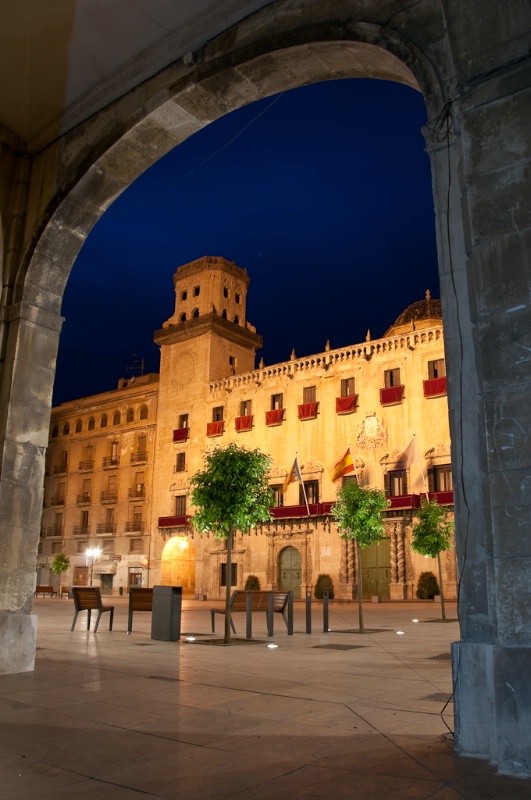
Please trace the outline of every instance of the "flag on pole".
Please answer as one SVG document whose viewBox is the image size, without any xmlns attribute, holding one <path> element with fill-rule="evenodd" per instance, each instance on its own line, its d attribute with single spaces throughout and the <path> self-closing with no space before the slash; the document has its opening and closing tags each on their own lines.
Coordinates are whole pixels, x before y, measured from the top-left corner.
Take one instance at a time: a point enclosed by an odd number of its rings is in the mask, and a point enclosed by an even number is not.
<svg viewBox="0 0 531 800">
<path fill-rule="evenodd" d="M 349 447 L 340 461 L 335 464 L 332 479 L 334 481 L 341 477 L 346 475 L 355 471 L 355 469 L 350 449 Z"/>
<path fill-rule="evenodd" d="M 409 468 L 412 464 L 417 463 L 421 464 L 421 461 L 415 435 L 398 460 L 401 468 L 405 469 Z"/>
<path fill-rule="evenodd" d="M 284 492 L 288 488 L 290 484 L 298 480 L 303 484 L 302 476 L 298 462 L 298 458 L 296 456 L 293 465 L 284 485 Z"/>
</svg>

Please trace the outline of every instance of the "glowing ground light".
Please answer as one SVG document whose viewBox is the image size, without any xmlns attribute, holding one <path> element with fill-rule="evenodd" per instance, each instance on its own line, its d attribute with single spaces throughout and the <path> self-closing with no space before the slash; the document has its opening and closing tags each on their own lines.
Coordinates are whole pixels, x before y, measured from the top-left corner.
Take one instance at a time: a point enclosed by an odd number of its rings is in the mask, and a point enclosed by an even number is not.
<svg viewBox="0 0 531 800">
<path fill-rule="evenodd" d="M 265 646 L 269 649 L 275 649 L 279 647 L 279 645 L 275 643 L 270 643 Z"/>
<path fill-rule="evenodd" d="M 399 635 L 403 635 L 406 633 L 403 631 L 397 631 L 396 634 Z"/>
<path fill-rule="evenodd" d="M 418 623 L 419 621 L 418 619 L 415 618 L 411 620 L 413 623 Z"/>
<path fill-rule="evenodd" d="M 189 637 L 185 637 L 185 641 L 192 642 L 196 640 L 196 637 L 192 636 L 187 636 Z"/>
</svg>

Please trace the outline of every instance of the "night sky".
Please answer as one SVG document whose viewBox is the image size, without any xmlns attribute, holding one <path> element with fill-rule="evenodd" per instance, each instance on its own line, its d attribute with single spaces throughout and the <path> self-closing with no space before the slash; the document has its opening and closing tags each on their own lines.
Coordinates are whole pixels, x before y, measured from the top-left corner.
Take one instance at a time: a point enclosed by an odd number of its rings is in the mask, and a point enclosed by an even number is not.
<svg viewBox="0 0 531 800">
<path fill-rule="evenodd" d="M 65 318 L 59 352 L 53 404 L 115 388 L 120 377 L 130 377 L 134 357 L 145 360 L 145 371 L 158 372 L 158 349 L 152 342 L 153 333 L 175 310 L 172 277 L 177 267 L 204 255 L 221 256 L 248 270 L 250 278 L 246 317 L 264 338 L 264 347 L 256 356 L 268 365 L 289 359 L 293 347 L 299 357 L 323 351 L 328 338 L 333 349 L 364 341 L 368 327 L 377 339 L 409 304 L 424 297 L 426 289 L 439 296 L 430 167 L 421 130 L 427 119 L 422 95 L 398 83 L 357 79 L 316 84 L 271 97 L 235 111 L 197 133 L 143 174 L 112 206 L 93 229 L 75 263 L 65 293 L 62 313 Z"/>
</svg>

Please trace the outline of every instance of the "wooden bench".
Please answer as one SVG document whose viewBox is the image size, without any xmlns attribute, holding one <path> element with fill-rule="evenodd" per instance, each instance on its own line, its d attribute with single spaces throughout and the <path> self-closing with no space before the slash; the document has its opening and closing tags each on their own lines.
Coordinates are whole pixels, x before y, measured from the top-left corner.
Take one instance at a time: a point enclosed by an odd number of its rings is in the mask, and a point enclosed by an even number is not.
<svg viewBox="0 0 531 800">
<path fill-rule="evenodd" d="M 133 613 L 139 611 L 147 611 L 152 612 L 153 600 L 153 588 L 148 588 L 133 586 L 129 587 L 129 602 L 128 619 L 127 634 L 132 633 Z"/>
<path fill-rule="evenodd" d="M 34 593 L 36 597 L 39 594 L 43 594 L 44 597 L 48 593 L 50 597 L 57 596 L 57 592 L 55 590 L 52 585 L 37 585 Z"/>
<path fill-rule="evenodd" d="M 250 591 L 240 590 L 236 590 L 231 594 L 230 606 L 231 618 L 230 622 L 233 633 L 237 633 L 231 616 L 235 612 L 247 612 L 247 594 L 251 595 L 251 608 L 252 612 L 260 611 L 268 613 L 270 595 L 273 594 L 273 612 L 282 614 L 284 620 L 289 631 L 287 612 L 289 592 L 272 592 L 265 590 L 254 590 Z M 215 632 L 215 614 L 225 614 L 225 609 L 218 608 L 216 609 L 211 609 L 211 616 L 212 632 Z"/>
<path fill-rule="evenodd" d="M 60 599 L 61 599 L 65 596 L 68 598 L 70 595 L 70 586 L 61 585 L 60 590 Z"/>
<path fill-rule="evenodd" d="M 114 612 L 114 606 L 104 606 L 102 602 L 101 595 L 99 587 L 76 586 L 72 586 L 71 591 L 75 607 L 75 612 L 71 630 L 73 631 L 76 623 L 77 617 L 80 611 L 88 611 L 87 626 L 87 630 L 90 630 L 91 611 L 95 609 L 98 613 L 93 633 L 97 632 L 101 614 L 108 611 L 110 612 L 109 630 L 111 631 L 113 622 Z"/>
</svg>

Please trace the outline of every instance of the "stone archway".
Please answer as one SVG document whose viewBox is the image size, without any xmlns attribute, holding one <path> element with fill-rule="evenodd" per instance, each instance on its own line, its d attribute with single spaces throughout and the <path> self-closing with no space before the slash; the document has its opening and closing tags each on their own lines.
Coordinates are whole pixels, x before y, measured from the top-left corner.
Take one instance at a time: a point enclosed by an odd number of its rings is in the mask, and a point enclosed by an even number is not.
<svg viewBox="0 0 531 800">
<path fill-rule="evenodd" d="M 432 164 L 446 346 L 456 502 L 456 538 L 459 562 L 462 641 L 456 648 L 456 730 L 458 750 L 492 759 L 506 772 L 531 773 L 528 714 L 517 714 L 516 707 L 531 706 L 526 681 L 531 650 L 531 606 L 525 599 L 529 586 L 527 474 L 530 460 L 528 396 L 530 335 L 528 293 L 529 205 L 527 108 L 529 104 L 529 59 L 521 37 L 527 18 L 512 5 L 501 25 L 502 5 L 469 0 L 457 4 L 430 0 L 405 7 L 400 0 L 323 3 L 278 1 L 270 4 L 198 49 L 116 100 L 32 157 L 20 157 L 18 191 L 12 194 L 4 261 L 10 265 L 2 295 L 0 417 L 1 451 L 0 518 L 0 672 L 33 669 L 36 619 L 31 615 L 35 555 L 38 542 L 45 452 L 63 291 L 73 263 L 89 230 L 117 195 L 144 169 L 201 127 L 244 103 L 306 82 L 356 76 L 390 78 L 421 87 L 429 115 L 428 148 Z M 476 687 L 486 685 L 487 705 Z M 26 220 L 26 232 L 20 235 L 20 219 Z"/>
<path fill-rule="evenodd" d="M 182 586 L 183 595 L 193 595 L 195 590 L 196 558 L 194 543 L 188 536 L 176 536 L 169 539 L 164 546 L 161 556 L 161 585 Z"/>
</svg>

